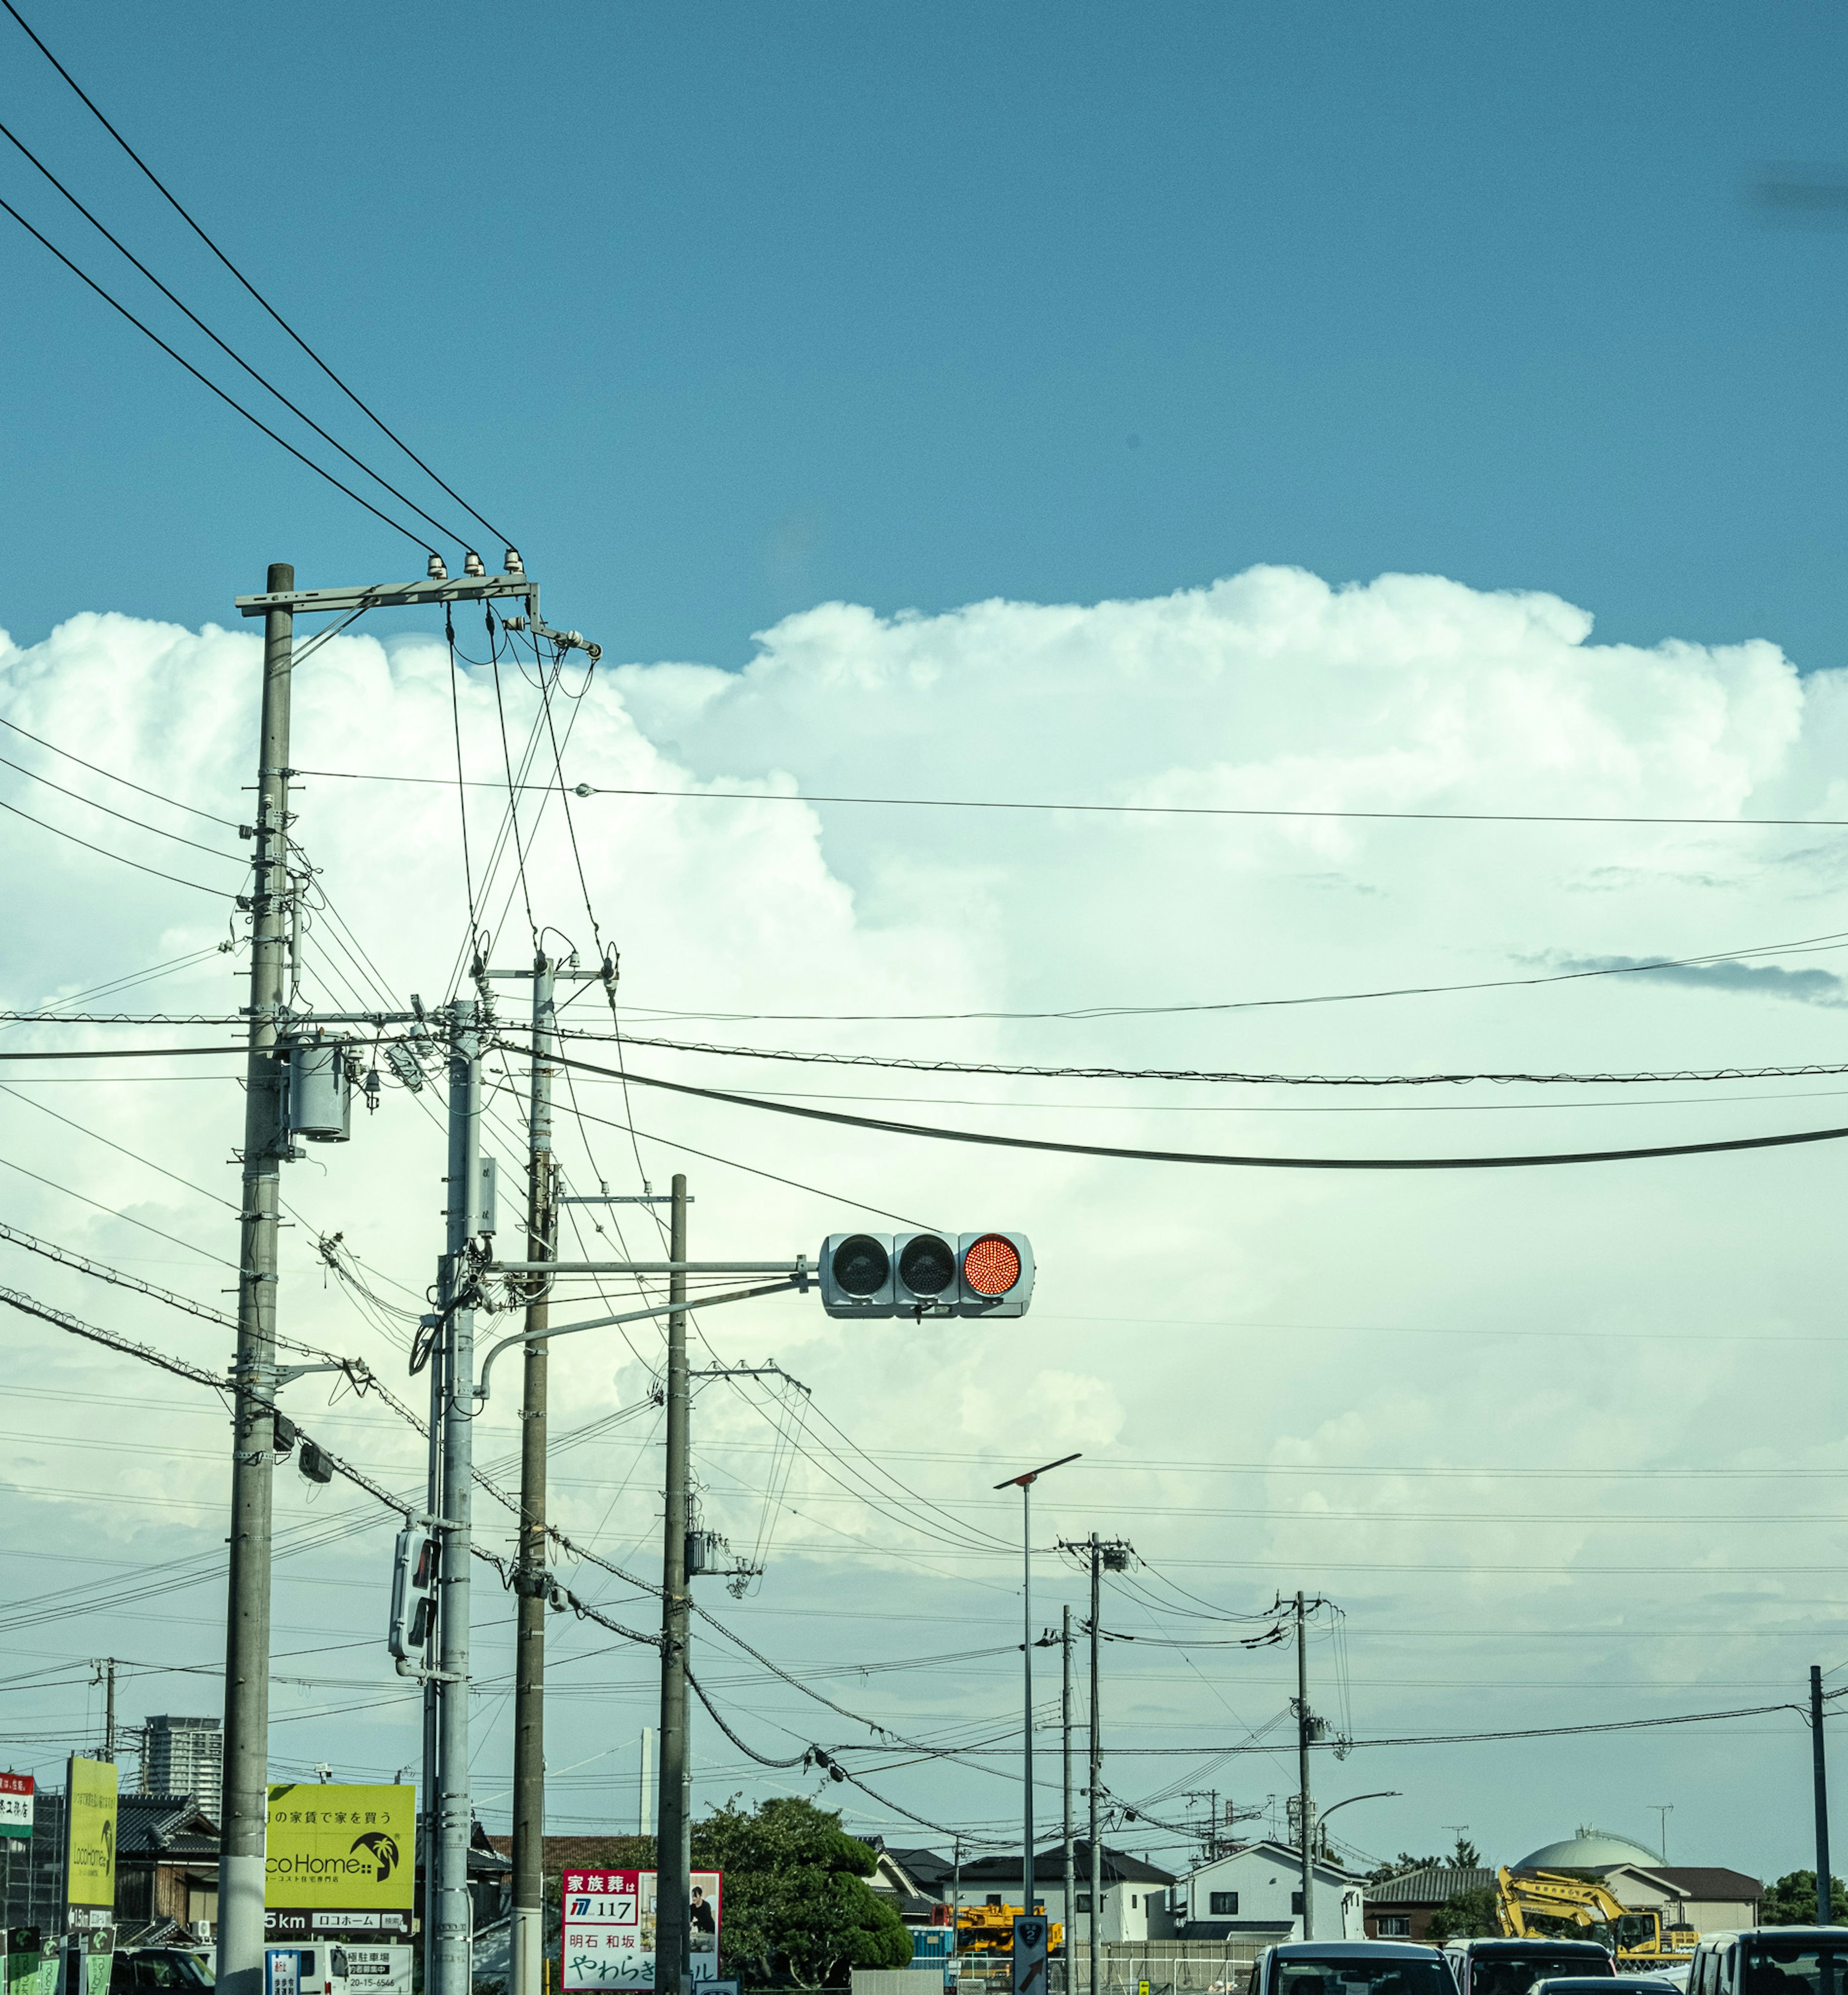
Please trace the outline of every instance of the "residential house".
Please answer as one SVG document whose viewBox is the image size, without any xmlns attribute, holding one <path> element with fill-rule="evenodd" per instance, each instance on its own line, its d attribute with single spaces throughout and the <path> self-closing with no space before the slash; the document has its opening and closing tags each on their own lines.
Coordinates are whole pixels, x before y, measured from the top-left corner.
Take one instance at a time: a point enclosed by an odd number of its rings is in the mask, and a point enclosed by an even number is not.
<svg viewBox="0 0 1848 1995">
<path fill-rule="evenodd" d="M 1101 1883 L 1097 1935 L 1099 1942 L 1139 1942 L 1170 1936 L 1168 1897 L 1173 1877 L 1142 1859 L 1101 1845 Z M 1021 1904 L 1023 1897 L 1021 1859 L 1002 1856 L 986 1857 L 964 1863 L 961 1873 L 962 1904 Z M 1034 1899 L 1049 1920 L 1069 1927 L 1064 1902 L 1063 1848 L 1058 1846 L 1036 1855 Z M 1080 1839 L 1074 1845 L 1075 1938 L 1088 1942 L 1092 1900 L 1089 1844 Z"/>
<path fill-rule="evenodd" d="M 1702 1933 L 1756 1926 L 1764 1887 L 1759 1880 L 1724 1866 L 1674 1866 L 1629 1863 L 1604 1870 L 1600 1875 L 1603 1884 L 1625 1907 L 1635 1909 L 1660 1908 L 1664 1925 L 1689 1925 Z"/>
<path fill-rule="evenodd" d="M 1367 1887 L 1364 1896 L 1365 1937 L 1424 1942 L 1431 1916 L 1458 1892 L 1496 1887 L 1496 1873 L 1492 1869 L 1438 1864 L 1421 1866 Z"/>
<path fill-rule="evenodd" d="M 120 1944 L 153 1944 L 180 1935 L 204 1936 L 216 1922 L 219 1852 L 219 1826 L 198 1798 L 191 1793 L 122 1794 L 118 1802 L 116 1913 Z"/>
<path fill-rule="evenodd" d="M 890 1847 L 881 1835 L 860 1838 L 873 1851 L 877 1859 L 874 1873 L 867 1882 L 874 1892 L 893 1904 L 908 1926 L 949 1925 L 951 1921 L 951 1900 L 955 1877 L 955 1864 L 925 1849 Z"/>
<path fill-rule="evenodd" d="M 1176 1887 L 1172 1900 L 1179 1938 L 1218 1940 L 1242 1933 L 1277 1941 L 1304 1938 L 1300 1851 L 1293 1845 L 1268 1839 L 1231 1849 L 1194 1869 Z M 1313 1930 L 1307 1936 L 1320 1941 L 1364 1938 L 1364 1880 L 1330 1859 L 1312 1859 Z"/>
</svg>

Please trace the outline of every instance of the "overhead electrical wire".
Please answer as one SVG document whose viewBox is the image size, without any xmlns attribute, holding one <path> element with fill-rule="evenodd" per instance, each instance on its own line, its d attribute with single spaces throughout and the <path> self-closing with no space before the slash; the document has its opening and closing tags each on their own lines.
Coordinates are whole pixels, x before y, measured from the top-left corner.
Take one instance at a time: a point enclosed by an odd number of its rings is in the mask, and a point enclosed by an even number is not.
<svg viewBox="0 0 1848 1995">
<path fill-rule="evenodd" d="M 88 275 L 8 202 L 0 197 L 0 206 L 61 263 L 106 304 L 129 322 L 208 390 L 316 475 L 335 487 L 386 525 L 431 554 L 438 551 L 421 536 L 375 506 L 288 441 L 191 364 L 143 321 Z M 11 12 L 10 0 L 0 0 Z"/>
<path fill-rule="evenodd" d="M 1097 1005 L 1053 1010 L 850 1014 L 689 1011 L 631 1005 L 630 1014 L 645 1013 L 652 1020 L 684 1019 L 718 1023 L 801 1022 L 849 1023 L 1069 1021 L 1083 1022 L 1116 1018 L 1212 1014 L 1527 987 L 1706 966 L 1760 955 L 1808 953 L 1839 947 L 1848 940 L 1847 931 L 1785 943 L 1637 962 L 1620 962 L 1535 976 L 1267 998 L 1232 1000 L 1160 1005 Z"/>
<path fill-rule="evenodd" d="M 143 786 L 91 762 L 28 730 L 11 719 L 0 716 L 0 725 L 59 756 L 118 784 L 171 807 L 233 829 L 239 829 L 238 820 L 224 818 Z"/>
<path fill-rule="evenodd" d="M 0 136 L 4 136 L 74 208 L 189 321 L 241 369 L 347 460 L 441 534 L 466 547 L 472 536 L 461 535 L 435 518 L 342 445 L 312 417 L 245 359 L 198 316 L 91 211 L 4 123 L 0 123 Z"/>
<path fill-rule="evenodd" d="M 230 899 L 233 890 L 228 887 L 208 885 L 173 874 L 127 857 L 125 854 L 91 842 L 36 816 L 4 799 L 0 799 L 0 809 L 80 846 L 145 874 L 207 894 L 222 901 Z"/>
<path fill-rule="evenodd" d="M 1445 1158 L 1320 1158 L 1197 1152 L 1074 1142 L 950 1128 L 864 1117 L 743 1096 L 628 1071 L 630 1082 L 692 1097 L 876 1133 L 1038 1152 L 1217 1167 L 1349 1171 L 1409 1171 L 1529 1168 L 1644 1160 L 1668 1157 L 1767 1149 L 1848 1138 L 1848 1127 L 1688 1143 L 1557 1153 Z M 613 1070 L 576 1062 L 590 1071 L 609 1073 Z M 560 1065 L 573 1065 L 567 1055 L 553 1056 Z"/>
<path fill-rule="evenodd" d="M 443 480 L 315 351 L 249 279 L 155 173 L 36 33 L 11 0 L 0 2 L 58 74 L 164 199 L 232 276 L 283 332 L 379 429 L 479 524 L 507 543 L 510 540 Z"/>
<path fill-rule="evenodd" d="M 1038 1065 L 732 1046 L 630 1034 L 621 1035 L 625 1046 L 764 1061 L 1012 1078 L 1163 1081 L 1187 1083 L 1263 1086 L 1366 1087 L 1455 1086 L 1482 1082 L 1505 1085 L 1633 1085 L 1833 1076 L 1848 1073 L 1848 1063 L 1817 1062 L 1753 1066 L 1743 1064 L 1706 1069 L 1585 1072 L 1477 1070 L 1380 1075 L 1312 1074 L 1263 1071 L 1135 1068 L 1075 1064 Z M 211 1024 L 235 1022 L 218 1016 L 167 1018 L 151 1014 L 143 1018 L 82 1019 L 73 1022 Z M 560 1026 L 559 1037 L 595 1042 L 606 1041 L 608 1035 L 583 1028 Z M 0 1011 L 0 1018 L 19 1015 Z"/>
</svg>

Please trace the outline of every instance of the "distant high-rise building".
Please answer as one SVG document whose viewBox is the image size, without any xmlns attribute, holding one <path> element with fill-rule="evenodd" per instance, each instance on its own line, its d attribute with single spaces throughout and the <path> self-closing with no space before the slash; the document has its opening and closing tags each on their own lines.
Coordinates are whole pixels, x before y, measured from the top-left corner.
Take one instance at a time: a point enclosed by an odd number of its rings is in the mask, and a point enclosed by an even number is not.
<svg viewBox="0 0 1848 1995">
<path fill-rule="evenodd" d="M 221 1807 L 222 1782 L 222 1739 L 218 1718 L 156 1715 L 146 1720 L 146 1743 L 143 1756 L 143 1788 L 145 1792 L 190 1794 L 196 1796 L 201 1807 L 216 1820 Z"/>
</svg>

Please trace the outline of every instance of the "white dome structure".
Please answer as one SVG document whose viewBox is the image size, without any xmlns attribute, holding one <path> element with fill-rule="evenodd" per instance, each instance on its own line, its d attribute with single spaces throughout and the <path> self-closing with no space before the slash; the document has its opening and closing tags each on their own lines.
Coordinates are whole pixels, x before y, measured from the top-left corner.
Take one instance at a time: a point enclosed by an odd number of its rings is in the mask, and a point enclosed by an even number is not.
<svg viewBox="0 0 1848 1995">
<path fill-rule="evenodd" d="M 1571 1839 L 1550 1842 L 1521 1859 L 1513 1867 L 1517 1870 L 1547 1869 L 1599 1871 L 1636 1863 L 1658 1867 L 1662 1860 L 1659 1853 L 1629 1838 L 1587 1826 Z"/>
</svg>

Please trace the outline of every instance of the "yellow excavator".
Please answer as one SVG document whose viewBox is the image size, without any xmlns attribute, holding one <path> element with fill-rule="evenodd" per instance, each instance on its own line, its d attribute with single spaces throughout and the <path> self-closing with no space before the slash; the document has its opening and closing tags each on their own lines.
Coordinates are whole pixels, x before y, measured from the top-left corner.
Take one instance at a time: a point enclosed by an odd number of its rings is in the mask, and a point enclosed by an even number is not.
<svg viewBox="0 0 1848 1995">
<path fill-rule="evenodd" d="M 1544 1870 L 1515 1873 L 1505 1866 L 1498 1870 L 1497 1916 L 1503 1933 L 1508 1937 L 1588 1939 L 1612 1951 L 1620 1966 L 1643 1971 L 1690 1962 L 1699 1936 L 1691 1926 L 1664 1925 L 1661 1911 L 1654 1908 L 1628 1910 L 1604 1887 L 1569 1873 Z"/>
<path fill-rule="evenodd" d="M 993 1904 L 964 1906 L 957 1921 L 958 1953 L 1011 1952 L 1013 1946 L 1013 1920 L 1022 1914 L 1022 1907 Z M 1048 1922 L 1048 1952 L 1056 1952 L 1063 1943 L 1063 1925 Z"/>
</svg>

